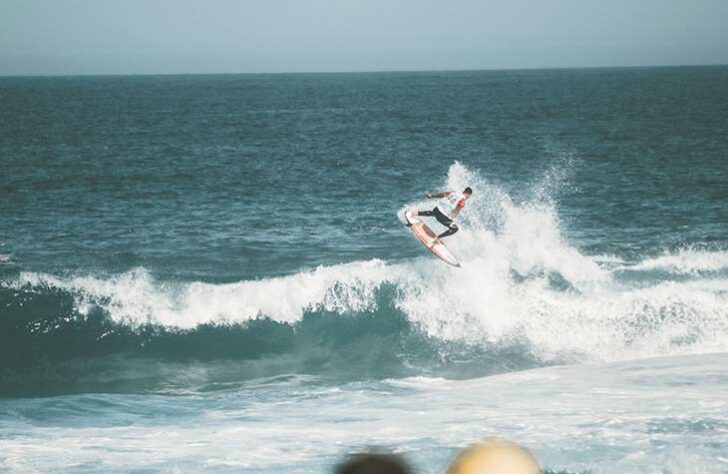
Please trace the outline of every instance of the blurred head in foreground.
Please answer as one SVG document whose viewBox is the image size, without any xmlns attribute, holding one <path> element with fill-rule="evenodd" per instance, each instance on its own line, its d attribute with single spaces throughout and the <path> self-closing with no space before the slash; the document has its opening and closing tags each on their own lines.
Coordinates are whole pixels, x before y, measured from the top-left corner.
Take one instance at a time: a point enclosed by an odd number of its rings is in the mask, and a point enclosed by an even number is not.
<svg viewBox="0 0 728 474">
<path fill-rule="evenodd" d="M 336 468 L 336 474 L 410 474 L 411 470 L 403 460 L 393 455 L 377 454 L 358 454 L 350 457 Z"/>
<path fill-rule="evenodd" d="M 461 451 L 448 470 L 448 474 L 540 474 L 541 470 L 535 458 L 529 450 L 517 444 L 501 438 L 489 438 L 470 446 Z"/>
</svg>

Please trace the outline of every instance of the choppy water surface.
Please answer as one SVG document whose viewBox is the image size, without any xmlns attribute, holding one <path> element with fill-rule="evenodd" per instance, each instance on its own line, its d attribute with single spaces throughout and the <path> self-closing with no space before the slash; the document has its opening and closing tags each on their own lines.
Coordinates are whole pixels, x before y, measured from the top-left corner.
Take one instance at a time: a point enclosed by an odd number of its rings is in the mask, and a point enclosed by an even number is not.
<svg viewBox="0 0 728 474">
<path fill-rule="evenodd" d="M 347 452 L 375 447 L 403 453 L 422 472 L 441 472 L 460 447 L 480 437 L 499 434 L 524 442 L 553 472 L 728 472 L 728 375 L 728 67 L 442 73 L 38 78 L 0 78 L 0 458 L 0 470 L 71 472 L 109 471 L 326 472 Z M 407 205 L 427 206 L 422 193 L 468 186 L 476 190 L 461 217 L 461 231 L 446 241 L 464 265 L 458 270 L 436 261 L 401 225 L 396 215 Z"/>
</svg>

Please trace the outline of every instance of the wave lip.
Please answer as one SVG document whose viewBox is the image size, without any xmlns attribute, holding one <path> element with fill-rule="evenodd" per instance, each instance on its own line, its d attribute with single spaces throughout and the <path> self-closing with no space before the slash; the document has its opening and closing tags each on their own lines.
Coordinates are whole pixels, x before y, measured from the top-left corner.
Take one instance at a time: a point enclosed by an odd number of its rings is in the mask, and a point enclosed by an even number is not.
<svg viewBox="0 0 728 474">
<path fill-rule="evenodd" d="M 384 283 L 390 281 L 397 272 L 379 259 L 329 267 L 321 267 L 289 276 L 219 285 L 199 282 L 188 284 L 157 282 L 145 268 L 139 268 L 125 273 L 104 278 L 91 276 L 63 278 L 45 274 L 24 272 L 8 285 L 15 289 L 32 289 L 64 291 L 73 294 L 78 312 L 85 315 L 97 308 L 102 308 L 115 322 L 132 325 L 154 324 L 191 330 L 201 324 L 216 323 L 220 324 L 239 323 L 265 317 L 279 322 L 294 323 L 307 311 L 358 312 L 375 309 L 375 292 Z"/>
<path fill-rule="evenodd" d="M 573 363 L 728 350 L 728 280 L 715 274 L 728 268 L 727 252 L 688 249 L 630 265 L 615 257 L 587 255 L 565 238 L 555 207 L 545 200 L 516 204 L 507 193 L 458 163 L 451 166 L 444 189 L 460 189 L 469 184 L 483 197 L 469 202 L 461 231 L 447 243 L 463 262 L 461 269 L 447 267 L 428 255 L 396 264 L 377 259 L 306 269 L 292 275 L 222 284 L 159 281 L 144 267 L 118 275 L 57 276 L 27 271 L 0 283 L 0 337 L 37 362 L 82 356 L 130 354 L 153 359 L 262 360 L 272 355 L 279 362 L 250 369 L 256 375 L 336 371 L 368 376 L 439 376 L 446 365 L 450 377 L 558 363 Z M 683 272 L 685 278 L 666 278 L 655 271 Z M 21 365 L 15 353 L 6 356 Z M 452 369 L 460 361 L 465 370 Z M 15 342 L 24 340 L 30 350 Z"/>
<path fill-rule="evenodd" d="M 642 261 L 634 265 L 621 267 L 626 270 L 637 271 L 660 271 L 672 274 L 692 276 L 699 275 L 705 273 L 711 273 L 728 271 L 728 251 L 704 251 L 687 248 L 689 249 L 682 249 L 675 253 L 666 253 L 660 256 Z"/>
</svg>

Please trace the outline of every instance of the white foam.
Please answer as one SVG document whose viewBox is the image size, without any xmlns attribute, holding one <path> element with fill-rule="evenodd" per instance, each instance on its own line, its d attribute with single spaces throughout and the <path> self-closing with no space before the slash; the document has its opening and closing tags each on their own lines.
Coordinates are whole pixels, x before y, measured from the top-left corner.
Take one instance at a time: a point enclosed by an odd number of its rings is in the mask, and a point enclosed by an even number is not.
<svg viewBox="0 0 728 474">
<path fill-rule="evenodd" d="M 83 471 L 87 467 L 112 472 L 159 471 L 178 464 L 184 472 L 207 471 L 330 472 L 329 463 L 364 446 L 383 446 L 405 453 L 427 473 L 450 461 L 454 452 L 476 440 L 495 435 L 514 440 L 532 449 L 544 467 L 573 472 L 676 472 L 725 473 L 726 420 L 724 371 L 726 355 L 708 355 L 699 357 L 658 358 L 631 363 L 553 367 L 467 380 L 446 380 L 422 377 L 378 382 L 360 381 L 331 387 L 328 383 L 282 384 L 223 393 L 181 397 L 111 395 L 105 394 L 10 401 L 9 412 L 20 402 L 19 413 L 60 406 L 61 420 L 27 422 L 27 417 L 10 417 L 0 428 L 0 469 L 28 472 Z M 85 409 L 90 403 L 96 408 L 91 418 Z"/>
<path fill-rule="evenodd" d="M 158 282 L 143 268 L 107 278 L 91 277 L 60 278 L 50 275 L 24 272 L 13 284 L 16 288 L 26 285 L 59 288 L 77 294 L 77 309 L 85 314 L 94 306 L 101 306 L 115 321 L 133 324 L 153 323 L 182 328 L 191 328 L 204 323 L 242 322 L 264 316 L 283 322 L 293 322 L 300 319 L 306 310 L 324 310 L 342 313 L 373 310 L 376 304 L 375 294 L 380 285 L 390 278 L 390 271 L 380 259 L 328 267 L 321 267 L 290 276 L 218 285 L 204 283 L 178 284 Z"/>
<path fill-rule="evenodd" d="M 622 268 L 637 271 L 647 271 L 654 270 L 683 275 L 693 275 L 701 273 L 714 272 L 728 270 L 728 251 L 707 251 L 688 248 L 689 249 L 682 249 L 675 253 L 666 253 L 658 257 L 648 259 L 631 266 L 626 266 Z"/>
<path fill-rule="evenodd" d="M 428 255 L 396 266 L 376 259 L 307 270 L 289 276 L 217 285 L 198 282 L 173 284 L 157 281 L 144 268 L 109 277 L 87 276 L 67 278 L 23 272 L 13 285 L 53 286 L 74 293 L 79 311 L 87 313 L 95 304 L 105 309 L 115 321 L 134 324 L 153 323 L 189 329 L 204 323 L 235 323 L 262 317 L 289 323 L 300 321 L 306 311 L 326 310 L 342 314 L 376 310 L 378 290 L 387 283 L 396 287 L 395 305 L 417 326 L 434 338 L 487 345 L 517 339 L 524 342 L 544 359 L 561 358 L 565 355 L 601 360 L 614 360 L 655 355 L 728 350 L 728 280 L 694 278 L 689 281 L 642 283 L 640 287 L 626 286 L 613 278 L 614 265 L 599 265 L 605 256 L 586 256 L 563 237 L 556 211 L 544 201 L 515 204 L 507 194 L 456 162 L 450 169 L 445 189 L 461 189 L 470 184 L 476 191 L 462 216 L 462 230 L 447 243 L 463 261 L 463 269 L 450 268 Z M 690 251 L 643 262 L 631 268 L 647 268 L 667 263 L 681 269 L 721 267 L 725 253 Z M 568 290 L 553 288 L 549 278 L 556 273 L 568 282 Z"/>
</svg>

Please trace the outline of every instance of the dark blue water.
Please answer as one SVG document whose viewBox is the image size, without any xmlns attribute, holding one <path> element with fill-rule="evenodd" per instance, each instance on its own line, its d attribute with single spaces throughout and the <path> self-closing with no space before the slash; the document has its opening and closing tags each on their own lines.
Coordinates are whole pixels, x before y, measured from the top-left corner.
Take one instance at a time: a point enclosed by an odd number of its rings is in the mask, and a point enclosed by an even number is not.
<svg viewBox="0 0 728 474">
<path fill-rule="evenodd" d="M 21 268 L 36 271 L 125 271 L 139 265 L 170 278 L 235 281 L 290 273 L 305 267 L 374 258 L 405 260 L 421 253 L 394 222 L 393 213 L 405 202 L 439 185 L 455 159 L 479 171 L 488 182 L 499 184 L 516 199 L 526 199 L 529 187 L 554 166 L 562 167 L 569 179 L 557 192 L 559 214 L 590 251 L 624 254 L 699 242 L 719 242 L 725 237 L 727 172 L 728 68 L 704 68 L 390 74 L 20 78 L 2 78 L 0 125 L 3 172 L 2 241 Z"/>
<path fill-rule="evenodd" d="M 22 403 L 60 403 L 72 413 L 98 410 L 94 430 L 134 416 L 135 410 L 169 413 L 163 424 L 192 424 L 186 409 L 167 398 L 192 396 L 213 411 L 228 399 L 270 402 L 266 379 L 282 386 L 283 401 L 324 390 L 382 390 L 381 383 L 419 377 L 457 381 L 560 364 L 594 363 L 728 351 L 728 67 L 661 68 L 417 73 L 0 78 L 0 396 L 0 413 L 11 428 L 0 432 L 0 443 L 28 458 L 13 437 L 65 424 L 54 412 L 23 424 L 15 417 L 17 397 L 63 396 Z M 474 194 L 460 219 L 461 232 L 446 240 L 464 267 L 452 270 L 437 261 L 404 229 L 397 215 L 406 205 L 427 206 L 423 193 L 473 186 Z M 436 450 L 425 468 L 439 469 L 454 447 L 443 439 L 431 445 L 413 440 L 410 450 Z M 210 468 L 173 457 L 159 465 L 114 465 L 108 469 Z M 106 451 L 68 460 L 68 470 L 99 470 Z M 534 441 L 556 468 L 591 468 L 577 456 L 555 457 Z M 42 461 L 36 467 L 0 454 L 0 468 L 48 469 Z M 262 457 L 229 468 L 279 469 Z M 328 466 L 340 451 L 320 453 Z M 621 459 L 601 461 L 625 472 Z M 365 436 L 344 444 L 369 443 Z"/>
</svg>

